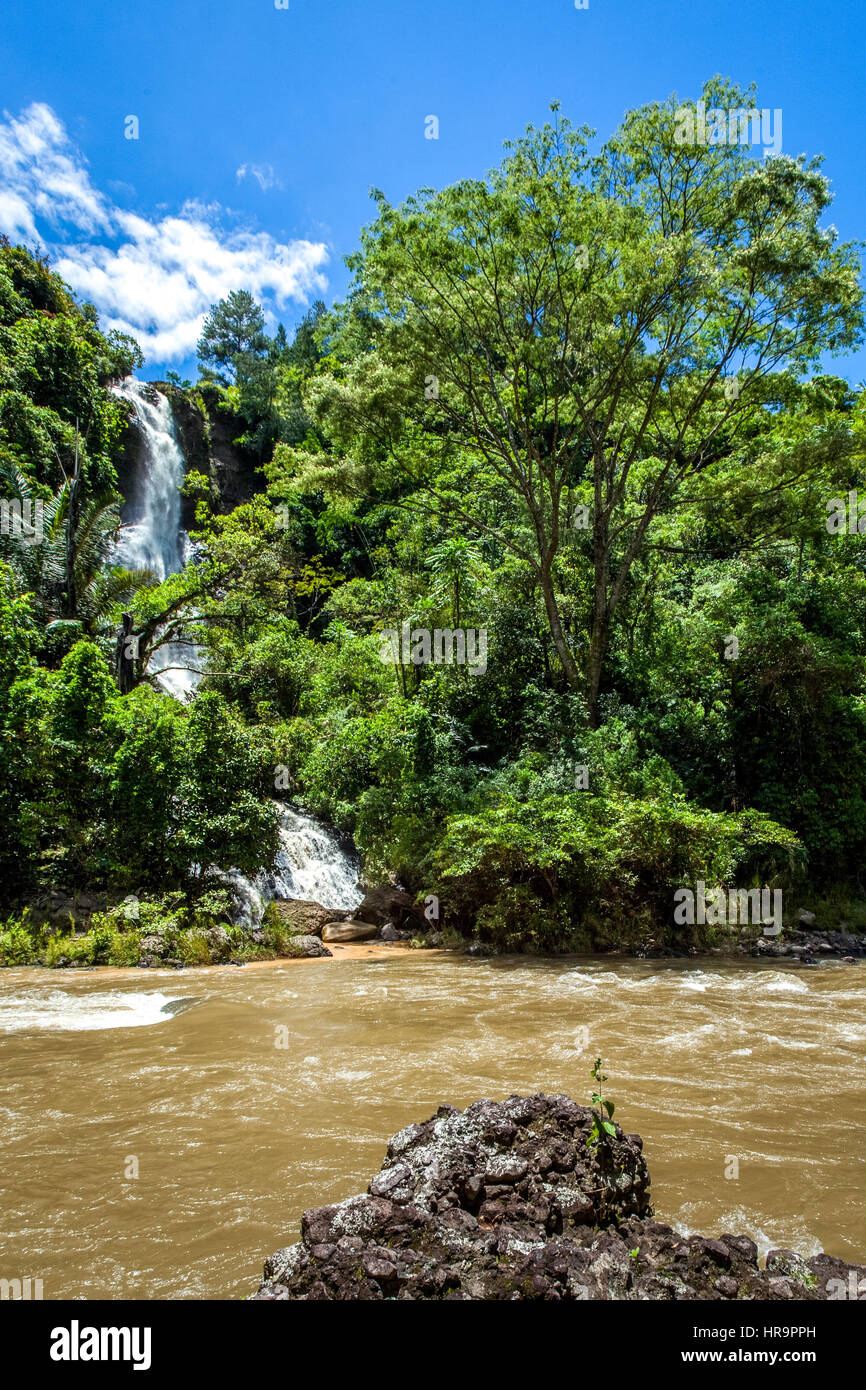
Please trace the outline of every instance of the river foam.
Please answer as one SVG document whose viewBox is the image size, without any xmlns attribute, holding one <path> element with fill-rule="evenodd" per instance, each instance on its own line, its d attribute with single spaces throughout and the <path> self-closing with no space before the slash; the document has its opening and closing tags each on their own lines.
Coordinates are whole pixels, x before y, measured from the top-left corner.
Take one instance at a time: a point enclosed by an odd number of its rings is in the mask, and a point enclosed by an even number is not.
<svg viewBox="0 0 866 1390">
<path fill-rule="evenodd" d="M 70 989 L 52 988 L 48 990 L 31 989 L 0 997 L 0 1032 L 11 1033 L 33 1030 L 88 1031 L 149 1026 L 167 1022 L 191 1002 L 173 997 L 159 991 L 133 991 L 117 990 L 79 994 Z"/>
</svg>

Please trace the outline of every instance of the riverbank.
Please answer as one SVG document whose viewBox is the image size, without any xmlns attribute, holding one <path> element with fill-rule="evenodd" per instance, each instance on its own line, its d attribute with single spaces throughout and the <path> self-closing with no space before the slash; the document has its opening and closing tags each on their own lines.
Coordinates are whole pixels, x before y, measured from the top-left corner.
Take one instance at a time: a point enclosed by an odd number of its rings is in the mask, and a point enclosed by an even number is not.
<svg viewBox="0 0 866 1390">
<path fill-rule="evenodd" d="M 811 965 L 834 957 L 850 963 L 866 954 L 866 910 L 866 903 L 820 901 L 816 912 L 804 907 L 789 910 L 773 928 L 708 922 L 705 898 L 697 925 L 643 924 L 640 931 L 611 932 L 611 923 L 596 922 L 592 932 L 583 924 L 559 935 L 555 949 L 540 942 L 528 918 L 524 936 L 514 930 L 505 941 L 477 924 L 472 935 L 458 929 L 435 895 L 421 903 L 396 884 L 361 888 L 356 864 L 333 832 L 292 807 L 281 806 L 280 852 L 274 877 L 247 878 L 235 871 L 212 870 L 195 897 L 180 892 L 129 894 L 121 900 L 98 894 L 42 894 L 0 924 L 0 966 L 184 968 L 211 965 L 247 965 L 270 960 L 327 958 L 337 946 L 363 940 L 491 958 L 516 952 L 551 958 L 599 954 L 635 959 L 743 958 L 790 958 Z"/>
<path fill-rule="evenodd" d="M 326 950 L 312 949 L 310 943 L 291 950 L 264 949 L 217 951 L 208 959 L 197 944 L 194 950 L 181 952 L 184 958 L 164 959 L 154 957 L 134 959 L 134 947 L 124 961 L 124 952 L 95 961 L 92 940 L 88 933 L 61 937 L 48 959 L 41 959 L 39 950 L 14 942 L 4 956 L 0 939 L 0 970 L 34 966 L 52 970 L 96 972 L 105 977 L 134 968 L 150 971 L 224 970 L 235 966 L 256 969 L 299 962 L 311 959 L 378 959 L 422 951 L 426 955 L 444 955 L 491 959 L 526 959 L 527 955 L 511 955 L 478 948 L 478 943 L 466 942 L 456 946 L 436 942 L 374 939 L 368 941 L 330 942 Z M 609 960 L 684 961 L 688 960 L 749 959 L 771 963 L 784 959 L 809 967 L 825 963 L 853 964 L 866 957 L 866 938 L 838 936 L 833 942 L 823 933 L 804 933 L 774 942 L 733 943 L 725 949 L 714 947 L 679 951 L 672 949 L 644 952 L 612 950 L 602 954 Z M 590 960 L 598 957 L 598 952 L 578 951 L 528 957 L 556 961 Z"/>
</svg>

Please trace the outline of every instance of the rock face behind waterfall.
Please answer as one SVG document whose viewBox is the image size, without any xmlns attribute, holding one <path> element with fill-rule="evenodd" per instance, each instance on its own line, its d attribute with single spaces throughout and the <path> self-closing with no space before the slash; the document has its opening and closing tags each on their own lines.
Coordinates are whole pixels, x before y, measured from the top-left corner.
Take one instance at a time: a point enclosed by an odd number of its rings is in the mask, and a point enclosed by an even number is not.
<svg viewBox="0 0 866 1390">
<path fill-rule="evenodd" d="M 484 1300 L 825 1299 L 854 1279 L 866 1278 L 866 1269 L 821 1254 L 806 1261 L 789 1251 L 770 1252 L 765 1268 L 758 1268 L 756 1245 L 746 1236 L 723 1235 L 717 1239 L 681 1235 L 652 1219 L 647 1168 L 639 1135 L 625 1135 L 617 1124 L 615 1136 L 592 1145 L 593 1112 L 564 1096 L 537 1095 L 498 1102 L 479 1100 L 462 1112 L 444 1104 L 427 1123 L 410 1125 L 391 1140 L 384 1163 L 365 1194 L 303 1213 L 300 1243 L 276 1252 L 265 1264 L 265 1280 L 253 1298 L 265 1300 L 352 1300 L 411 1299 Z"/>
</svg>

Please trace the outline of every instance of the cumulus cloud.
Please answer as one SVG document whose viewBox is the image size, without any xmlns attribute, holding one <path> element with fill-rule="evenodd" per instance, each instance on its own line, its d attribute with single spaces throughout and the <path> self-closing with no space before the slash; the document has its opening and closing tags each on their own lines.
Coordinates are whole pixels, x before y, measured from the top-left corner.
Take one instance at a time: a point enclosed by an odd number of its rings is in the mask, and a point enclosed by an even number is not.
<svg viewBox="0 0 866 1390">
<path fill-rule="evenodd" d="M 36 103 L 14 118 L 5 113 L 0 127 L 0 230 L 14 240 L 45 243 L 61 276 L 82 296 L 97 306 L 103 326 L 134 335 L 148 358 L 160 362 L 180 361 L 192 355 L 209 307 L 234 289 L 247 289 L 263 302 L 271 317 L 293 302 L 304 303 L 327 290 L 323 268 L 329 259 L 325 244 L 303 240 L 281 243 L 266 232 L 227 225 L 228 216 L 219 205 L 188 202 L 175 213 L 152 218 L 123 210 L 92 184 L 84 157 L 71 142 L 62 123 L 48 105 Z M 255 176 L 263 189 L 275 182 L 271 166 L 240 166 L 237 177 Z"/>
</svg>

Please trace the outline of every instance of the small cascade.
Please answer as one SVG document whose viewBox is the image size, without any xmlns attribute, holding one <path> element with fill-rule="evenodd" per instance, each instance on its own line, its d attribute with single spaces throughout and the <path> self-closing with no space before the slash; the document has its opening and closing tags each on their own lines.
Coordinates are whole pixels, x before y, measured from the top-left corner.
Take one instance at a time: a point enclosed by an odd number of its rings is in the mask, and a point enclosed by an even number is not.
<svg viewBox="0 0 866 1390">
<path fill-rule="evenodd" d="M 141 462 L 133 494 L 128 500 L 126 510 L 128 520 L 122 525 L 115 553 L 116 562 L 130 569 L 149 569 L 159 581 L 180 571 L 188 557 L 189 539 L 181 527 L 181 489 L 185 473 L 185 460 L 176 432 L 170 402 L 161 392 L 129 376 L 112 388 L 116 395 L 133 404 L 142 439 Z M 167 692 L 182 700 L 195 691 L 201 679 L 199 650 L 189 643 L 173 643 L 160 648 L 151 659 L 148 669 L 159 675 L 160 683 Z"/>
<path fill-rule="evenodd" d="M 240 924 L 248 928 L 260 924 L 266 906 L 272 900 L 301 899 L 315 901 L 327 908 L 352 910 L 360 904 L 364 896 L 358 885 L 359 869 L 357 863 L 343 847 L 334 831 L 296 809 L 277 803 L 280 813 L 279 846 L 274 871 L 262 871 L 252 880 L 236 870 L 210 870 L 213 877 L 230 889 L 235 899 L 235 917 Z"/>
<path fill-rule="evenodd" d="M 308 816 L 288 807 L 281 807 L 280 844 L 274 874 L 269 879 L 270 896 L 279 899 L 303 899 L 315 901 L 328 908 L 352 910 L 360 904 L 364 894 L 358 889 L 358 868 L 340 844 L 334 832 Z"/>
</svg>

